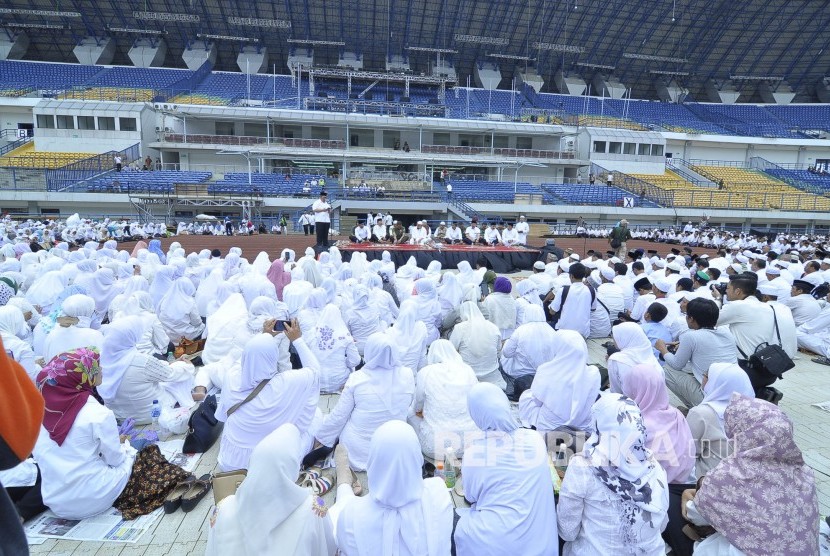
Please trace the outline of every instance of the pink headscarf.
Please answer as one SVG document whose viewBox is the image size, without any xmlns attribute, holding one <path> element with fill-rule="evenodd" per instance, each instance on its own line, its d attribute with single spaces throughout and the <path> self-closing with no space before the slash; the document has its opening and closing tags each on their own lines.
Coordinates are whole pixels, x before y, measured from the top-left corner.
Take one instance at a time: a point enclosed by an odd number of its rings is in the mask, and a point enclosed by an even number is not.
<svg viewBox="0 0 830 556">
<path fill-rule="evenodd" d="M 136 258 L 139 251 L 143 249 L 147 249 L 148 247 L 147 243 L 145 241 L 141 240 L 136 243 L 131 253 L 131 258 Z"/>
<path fill-rule="evenodd" d="M 291 283 L 291 274 L 284 269 L 285 265 L 284 261 L 281 259 L 276 259 L 271 265 L 266 275 L 269 281 L 273 282 L 276 292 L 277 297 L 281 302 L 283 299 L 283 289 L 287 284 Z"/>
<path fill-rule="evenodd" d="M 706 475 L 694 499 L 695 505 L 702 516 L 735 547 L 746 554 L 786 554 L 790 556 L 803 556 L 819 554 L 818 536 L 819 514 L 815 477 L 794 440 L 792 422 L 780 408 L 767 402 L 734 393 L 724 413 L 725 434 L 735 445 L 735 453 L 723 460 Z"/>
<path fill-rule="evenodd" d="M 687 483 L 695 464 L 695 444 L 687 421 L 680 412 L 669 404 L 669 397 L 663 374 L 649 365 L 636 365 L 628 372 L 622 375 L 622 393 L 631 398 L 638 404 L 646 427 L 646 446 L 651 450 L 666 472 L 669 483 Z"/>
</svg>

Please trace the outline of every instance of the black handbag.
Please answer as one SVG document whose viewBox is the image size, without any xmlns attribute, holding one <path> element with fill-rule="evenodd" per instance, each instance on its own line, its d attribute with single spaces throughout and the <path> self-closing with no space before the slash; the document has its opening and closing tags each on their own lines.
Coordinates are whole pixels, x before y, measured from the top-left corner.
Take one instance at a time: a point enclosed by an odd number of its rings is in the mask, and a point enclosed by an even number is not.
<svg viewBox="0 0 830 556">
<path fill-rule="evenodd" d="M 774 326 L 779 345 L 766 343 L 762 343 L 757 346 L 754 353 L 748 356 L 743 351 L 738 348 L 741 354 L 747 361 L 747 365 L 756 372 L 771 378 L 781 379 L 784 372 L 794 368 L 795 364 L 782 348 L 780 333 L 774 308 L 770 307 L 773 311 L 774 319 Z"/>
<path fill-rule="evenodd" d="M 191 416 L 189 422 L 189 430 L 185 438 L 182 450 L 185 453 L 203 453 L 210 449 L 219 437 L 223 429 L 224 423 L 218 420 L 215 416 L 218 404 L 215 395 L 208 395 L 201 403 Z"/>
</svg>

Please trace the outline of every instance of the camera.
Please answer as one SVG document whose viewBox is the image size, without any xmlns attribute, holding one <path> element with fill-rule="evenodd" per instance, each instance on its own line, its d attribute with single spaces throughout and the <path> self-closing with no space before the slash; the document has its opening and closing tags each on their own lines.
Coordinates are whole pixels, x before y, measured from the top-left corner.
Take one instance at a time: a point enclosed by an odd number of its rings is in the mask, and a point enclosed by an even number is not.
<svg viewBox="0 0 830 556">
<path fill-rule="evenodd" d="M 720 293 L 721 297 L 724 298 L 726 297 L 726 292 L 728 284 L 724 283 L 718 283 L 720 284 L 715 284 L 711 285 L 711 289 L 716 290 Z"/>
</svg>

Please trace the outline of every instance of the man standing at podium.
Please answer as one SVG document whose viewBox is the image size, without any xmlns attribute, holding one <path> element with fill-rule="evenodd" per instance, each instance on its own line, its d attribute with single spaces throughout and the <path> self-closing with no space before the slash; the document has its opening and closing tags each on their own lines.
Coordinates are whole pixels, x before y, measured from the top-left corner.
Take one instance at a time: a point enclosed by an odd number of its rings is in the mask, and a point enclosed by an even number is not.
<svg viewBox="0 0 830 556">
<path fill-rule="evenodd" d="M 321 191 L 319 199 L 313 203 L 312 208 L 314 215 L 314 220 L 316 235 L 316 247 L 321 247 L 328 248 L 329 244 L 328 239 L 329 235 L 331 206 L 327 201 L 327 195 L 326 191 Z"/>
</svg>

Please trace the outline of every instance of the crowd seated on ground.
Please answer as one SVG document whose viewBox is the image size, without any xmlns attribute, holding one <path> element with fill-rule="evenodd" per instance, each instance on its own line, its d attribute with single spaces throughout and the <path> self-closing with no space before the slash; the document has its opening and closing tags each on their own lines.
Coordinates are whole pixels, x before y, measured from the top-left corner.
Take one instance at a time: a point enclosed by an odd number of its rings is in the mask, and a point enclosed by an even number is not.
<svg viewBox="0 0 830 556">
<path fill-rule="evenodd" d="M 666 554 L 666 542 L 676 554 L 817 554 L 819 518 L 815 479 L 794 441 L 792 423 L 779 407 L 774 372 L 748 361 L 757 346 L 770 343 L 791 359 L 798 345 L 818 353 L 817 363 L 827 364 L 827 295 L 830 260 L 826 238 L 779 237 L 720 249 L 716 256 L 631 249 L 623 254 L 571 253 L 538 261 L 529 277 L 498 276 L 484 264 L 445 269 L 436 261 L 421 269 L 414 258 L 397 268 L 387 253 L 372 262 L 358 252 L 348 262 L 336 247 L 298 257 L 288 248 L 273 262 L 264 251 L 249 260 L 241 250 L 188 253 L 175 241 L 165 251 L 157 239 L 128 251 L 90 240 L 77 249 L 63 235 L 72 229 L 83 236 L 98 229 L 89 223 L 18 224 L 5 220 L 0 249 L 0 334 L 5 350 L 0 411 L 2 500 L 3 534 L 47 508 L 63 519 L 85 519 L 115 506 L 129 520 L 161 507 L 191 509 L 210 489 L 210 477 L 198 479 L 165 460 L 151 435 L 128 435 L 131 424 L 184 434 L 191 410 L 219 395 L 215 416 L 225 426 L 219 438 L 218 472 L 248 471 L 248 476 L 207 523 L 207 554 L 262 554 L 265 546 L 291 547 L 296 554 L 494 554 Z M 587 338 L 607 338 L 605 360 L 591 361 Z M 606 311 L 610 325 L 604 336 L 591 324 L 594 311 Z M 36 423 L 25 440 L 16 429 L 18 413 Z M 328 415 L 320 410 L 320 397 L 339 394 Z M 336 489 L 336 503 L 328 509 L 321 497 Z M 32 250 L 32 236 L 55 244 Z M 457 509 L 446 486 L 454 487 Z M 31 414 L 22 406 L 34 399 Z"/>
</svg>

